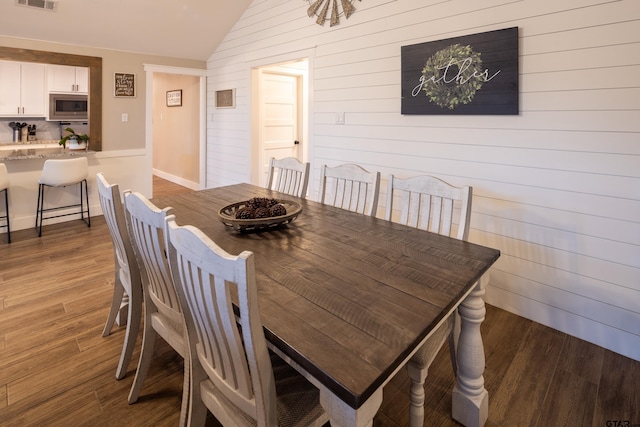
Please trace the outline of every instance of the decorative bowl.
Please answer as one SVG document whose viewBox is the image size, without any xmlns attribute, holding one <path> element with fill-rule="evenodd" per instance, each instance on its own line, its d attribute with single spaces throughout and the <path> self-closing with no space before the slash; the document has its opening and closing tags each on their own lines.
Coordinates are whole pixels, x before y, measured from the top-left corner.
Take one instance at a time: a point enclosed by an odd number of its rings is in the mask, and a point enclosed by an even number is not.
<svg viewBox="0 0 640 427">
<path fill-rule="evenodd" d="M 218 210 L 218 215 L 222 223 L 238 231 L 242 232 L 257 231 L 280 226 L 287 224 L 295 220 L 302 211 L 302 207 L 299 203 L 289 200 L 278 199 L 279 203 L 285 206 L 287 213 L 284 215 L 264 218 L 246 219 L 240 219 L 236 218 L 237 211 L 245 207 L 248 201 L 237 202 L 226 206 Z"/>
</svg>

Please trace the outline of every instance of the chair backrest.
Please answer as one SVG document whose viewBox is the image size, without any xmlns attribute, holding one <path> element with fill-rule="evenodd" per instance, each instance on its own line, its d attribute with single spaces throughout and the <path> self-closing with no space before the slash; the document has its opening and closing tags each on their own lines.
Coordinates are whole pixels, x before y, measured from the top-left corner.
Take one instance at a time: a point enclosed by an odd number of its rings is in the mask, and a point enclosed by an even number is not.
<svg viewBox="0 0 640 427">
<path fill-rule="evenodd" d="M 257 425 L 277 425 L 276 398 L 273 371 L 259 314 L 258 296 L 255 278 L 254 255 L 247 250 L 236 256 L 230 255 L 195 227 L 177 225 L 172 217 L 167 217 L 166 235 L 171 271 L 183 306 L 192 359 L 192 363 L 199 363 L 213 385 L 234 405 L 252 418 L 257 420 Z M 239 317 L 233 312 L 232 297 L 237 290 Z M 229 406 L 221 398 L 218 404 Z M 238 409 L 224 407 L 225 411 L 234 411 Z"/>
<path fill-rule="evenodd" d="M 377 211 L 380 176 L 380 172 L 369 172 L 358 165 L 352 164 L 344 164 L 334 167 L 322 166 L 321 172 L 320 199 L 321 203 L 330 205 L 355 212 L 371 216 L 375 216 Z"/>
<path fill-rule="evenodd" d="M 131 295 L 132 286 L 141 287 L 139 271 L 130 238 L 127 229 L 124 211 L 119 190 L 118 184 L 109 184 L 102 173 L 97 173 L 96 179 L 100 202 L 104 217 L 106 222 L 112 239 L 116 268 L 119 269 L 119 276 L 124 287 L 128 295 Z"/>
<path fill-rule="evenodd" d="M 455 187 L 437 178 L 425 175 L 404 179 L 400 179 L 391 174 L 388 181 L 387 198 L 385 216 L 385 220 L 391 220 L 393 208 L 394 195 L 401 192 L 401 201 L 399 223 L 463 240 L 468 240 L 472 195 L 472 187 L 468 186 L 462 187 Z M 455 223 L 457 219 L 457 233 L 452 237 Z M 459 207 L 456 214 L 455 201 L 459 201 Z"/>
<path fill-rule="evenodd" d="M 9 179 L 8 170 L 7 172 L 6 164 L 2 163 L 0 163 L 0 191 L 8 188 L 9 186 Z"/>
<path fill-rule="evenodd" d="M 49 186 L 63 186 L 72 184 L 76 184 L 86 179 L 88 175 L 88 161 L 86 157 L 78 157 L 69 159 L 49 159 L 44 162 L 41 176 L 39 182 L 41 184 L 45 184 Z"/>
<path fill-rule="evenodd" d="M 164 224 L 166 216 L 171 213 L 172 208 L 159 209 L 144 196 L 138 192 L 124 191 L 124 198 L 125 213 L 127 226 L 132 240 L 134 250 L 140 269 L 145 298 L 150 298 L 160 313 L 165 316 L 177 325 L 182 325 L 182 312 L 170 271 L 166 255 L 164 233 Z"/>
<path fill-rule="evenodd" d="M 303 163 L 293 157 L 288 157 L 281 159 L 271 158 L 266 188 L 298 197 L 306 197 L 309 176 L 310 162 Z"/>
</svg>

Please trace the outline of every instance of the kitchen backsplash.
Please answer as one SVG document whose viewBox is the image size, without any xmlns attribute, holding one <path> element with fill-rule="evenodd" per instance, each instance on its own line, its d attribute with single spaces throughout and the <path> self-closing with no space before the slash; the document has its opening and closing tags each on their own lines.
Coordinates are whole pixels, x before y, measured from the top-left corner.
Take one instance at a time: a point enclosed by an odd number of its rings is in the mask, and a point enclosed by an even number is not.
<svg viewBox="0 0 640 427">
<path fill-rule="evenodd" d="M 5 143 L 13 141 L 13 130 L 8 124 L 12 122 L 18 122 L 36 126 L 36 136 L 37 140 L 53 140 L 60 139 L 62 134 L 67 134 L 64 130 L 65 128 L 70 127 L 77 133 L 89 133 L 89 127 L 87 123 L 83 122 L 57 122 L 47 121 L 40 119 L 33 119 L 23 118 L 19 119 L 13 118 L 2 118 L 0 121 L 0 143 Z"/>
</svg>

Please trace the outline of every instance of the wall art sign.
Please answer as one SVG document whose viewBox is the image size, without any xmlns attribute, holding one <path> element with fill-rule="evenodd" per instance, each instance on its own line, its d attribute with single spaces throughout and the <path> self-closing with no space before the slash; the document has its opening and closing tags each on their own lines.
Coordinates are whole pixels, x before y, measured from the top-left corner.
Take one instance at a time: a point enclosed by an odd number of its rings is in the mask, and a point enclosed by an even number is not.
<svg viewBox="0 0 640 427">
<path fill-rule="evenodd" d="M 171 91 L 166 91 L 166 105 L 169 107 L 178 106 L 182 106 L 182 90 L 169 90 Z"/>
<path fill-rule="evenodd" d="M 135 74 L 121 73 L 114 73 L 114 97 L 136 97 L 135 78 Z"/>
<path fill-rule="evenodd" d="M 215 104 L 216 108 L 235 108 L 235 89 L 228 89 L 226 90 L 220 90 L 216 91 Z"/>
<path fill-rule="evenodd" d="M 402 93 L 401 114 L 484 115 L 515 115 L 519 114 L 518 93 L 518 27 L 504 29 L 401 47 L 401 87 Z"/>
</svg>

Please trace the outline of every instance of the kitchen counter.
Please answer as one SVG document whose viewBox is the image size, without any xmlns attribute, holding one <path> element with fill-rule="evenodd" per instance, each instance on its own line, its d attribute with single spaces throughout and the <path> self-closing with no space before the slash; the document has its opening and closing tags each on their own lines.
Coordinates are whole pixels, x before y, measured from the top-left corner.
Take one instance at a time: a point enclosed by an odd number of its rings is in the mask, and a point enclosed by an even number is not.
<svg viewBox="0 0 640 427">
<path fill-rule="evenodd" d="M 75 157 L 90 154 L 95 152 L 88 150 L 71 150 L 61 147 L 58 143 L 59 140 L 35 140 L 37 141 L 19 142 L 0 142 L 0 162 L 11 160 L 17 160 L 41 158 L 56 158 Z"/>
</svg>

